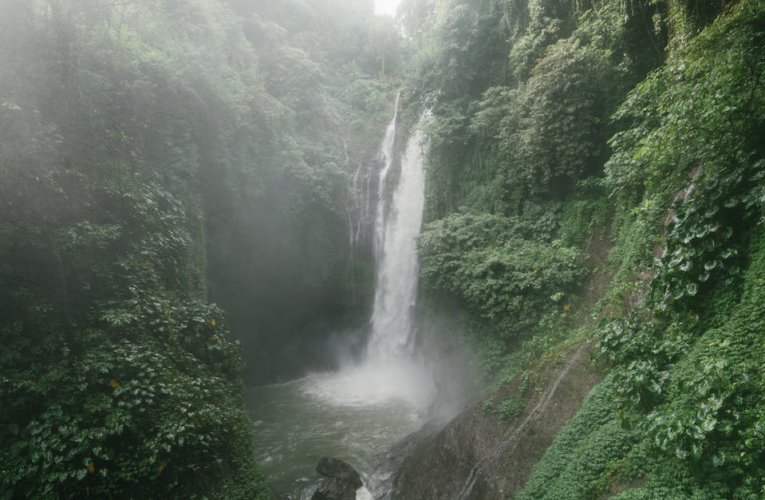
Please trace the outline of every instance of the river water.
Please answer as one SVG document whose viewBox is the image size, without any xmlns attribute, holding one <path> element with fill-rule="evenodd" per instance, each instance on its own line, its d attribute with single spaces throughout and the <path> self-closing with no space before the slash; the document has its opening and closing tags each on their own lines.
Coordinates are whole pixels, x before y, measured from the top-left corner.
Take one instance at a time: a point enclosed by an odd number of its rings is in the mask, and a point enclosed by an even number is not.
<svg viewBox="0 0 765 500">
<path fill-rule="evenodd" d="M 376 289 L 368 347 L 362 360 L 348 364 L 337 372 L 312 374 L 295 381 L 251 389 L 246 396 L 255 428 L 257 457 L 268 482 L 278 493 L 298 499 L 309 498 L 322 479 L 314 469 L 321 457 L 330 456 L 346 460 L 360 472 L 369 490 L 357 491 L 357 498 L 371 498 L 386 471 L 374 470 L 373 458 L 422 425 L 424 416 L 431 405 L 436 388 L 431 373 L 424 366 L 414 348 L 414 309 L 416 304 L 418 272 L 416 241 L 421 229 L 424 201 L 424 174 L 422 152 L 422 135 L 418 126 L 409 139 L 400 163 L 400 174 L 390 196 L 389 178 L 393 169 L 398 105 L 398 98 L 394 115 L 384 134 L 380 151 L 382 166 L 378 178 L 377 204 L 373 236 L 377 263 Z M 362 224 L 349 224 L 351 244 L 359 239 L 353 228 Z M 366 207 L 368 203 L 361 201 L 357 207 Z"/>
<path fill-rule="evenodd" d="M 361 473 L 365 483 L 374 492 L 377 483 L 385 477 L 375 476 L 385 471 L 374 471 L 373 458 L 410 433 L 415 431 L 422 425 L 430 390 L 428 375 L 416 365 L 377 367 L 365 365 L 332 373 L 312 374 L 304 378 L 285 383 L 265 386 L 248 391 L 247 397 L 256 436 L 257 459 L 268 482 L 277 492 L 298 499 L 309 498 L 322 478 L 314 469 L 322 455 L 345 459 Z M 359 498 L 364 498 L 364 492 L 360 491 Z"/>
</svg>

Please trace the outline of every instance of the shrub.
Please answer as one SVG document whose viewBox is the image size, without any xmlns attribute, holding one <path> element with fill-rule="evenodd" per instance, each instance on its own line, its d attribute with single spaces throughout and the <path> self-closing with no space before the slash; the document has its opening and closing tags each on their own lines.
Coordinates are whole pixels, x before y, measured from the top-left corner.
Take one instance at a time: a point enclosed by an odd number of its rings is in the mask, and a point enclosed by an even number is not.
<svg viewBox="0 0 765 500">
<path fill-rule="evenodd" d="M 550 244 L 527 240 L 521 237 L 522 227 L 510 219 L 486 214 L 476 215 L 465 214 L 451 216 L 427 225 L 419 241 L 420 273 L 426 287 L 451 293 L 463 299 L 476 314 L 500 326 L 503 336 L 507 338 L 530 332 L 545 312 L 556 304 L 554 297 L 558 293 L 570 291 L 585 274 L 576 261 L 578 252 L 557 242 Z"/>
</svg>

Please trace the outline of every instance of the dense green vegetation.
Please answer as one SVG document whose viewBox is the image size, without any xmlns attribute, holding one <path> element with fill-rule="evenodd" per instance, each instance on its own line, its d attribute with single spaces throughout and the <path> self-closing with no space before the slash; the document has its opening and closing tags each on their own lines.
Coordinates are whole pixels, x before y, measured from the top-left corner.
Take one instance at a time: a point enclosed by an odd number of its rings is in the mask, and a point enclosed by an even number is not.
<svg viewBox="0 0 765 500">
<path fill-rule="evenodd" d="M 453 293 L 464 300 L 466 304 L 495 325 L 500 337 L 511 337 L 520 335 L 539 323 L 540 315 L 561 299 L 564 291 L 572 289 L 575 282 L 583 274 L 576 262 L 577 251 L 558 244 L 548 244 L 534 240 L 535 225 L 490 214 L 471 215 L 461 214 L 447 217 L 430 224 L 420 240 L 421 272 L 425 286 L 435 290 Z"/>
<path fill-rule="evenodd" d="M 309 364 L 321 366 L 327 362 L 315 354 L 323 349 L 325 331 L 364 322 L 373 291 L 368 269 L 374 264 L 371 252 L 350 256 L 347 208 L 352 200 L 351 181 L 357 163 L 377 162 L 378 145 L 386 124 L 391 118 L 402 51 L 395 51 L 400 37 L 391 37 L 391 21 L 374 18 L 372 1 L 333 0 L 293 1 L 230 1 L 233 8 L 245 19 L 244 32 L 256 51 L 260 83 L 269 97 L 255 102 L 272 105 L 257 116 L 245 117 L 236 130 L 241 152 L 225 147 L 215 150 L 215 161 L 229 163 L 234 174 L 208 198 L 209 280 L 212 298 L 228 311 L 233 329 L 239 332 L 250 363 L 249 379 L 267 380 L 299 373 Z M 203 181 L 210 186 L 222 182 L 219 171 Z M 250 133 L 242 129 L 242 125 L 254 128 Z"/>
<path fill-rule="evenodd" d="M 609 119 L 630 89 L 663 60 L 667 26 L 662 22 L 646 25 L 645 19 L 661 16 L 662 6 L 651 2 L 623 4 L 616 2 L 591 3 L 482 1 L 468 8 L 466 2 L 411 0 L 402 6 L 404 25 L 420 43 L 405 84 L 406 96 L 430 108 L 433 116 L 427 128 L 429 141 L 426 217 L 429 221 L 421 241 L 424 284 L 429 291 L 448 291 L 462 297 L 478 319 L 470 328 L 484 352 L 511 351 L 520 338 L 530 336 L 542 317 L 569 310 L 576 299 L 571 294 L 592 266 L 585 245 L 596 233 L 602 238 L 609 211 L 608 188 L 603 183 L 603 166 L 609 156 L 608 140 L 619 127 Z M 507 221 L 488 229 L 486 220 Z M 450 262 L 471 268 L 457 272 Z M 457 238 L 465 244 L 451 245 Z"/>
<path fill-rule="evenodd" d="M 765 497 L 765 206 L 765 3 L 761 0 L 581 0 L 403 0 L 399 14 L 403 38 L 387 18 L 375 18 L 371 1 L 341 0 L 70 0 L 0 0 L 0 400 L 0 498 L 104 497 L 265 498 L 270 494 L 254 463 L 254 438 L 242 402 L 243 379 L 265 381 L 327 363 L 321 331 L 364 323 L 373 294 L 372 249 L 348 244 L 353 172 L 358 164 L 372 163 L 396 93 L 401 88 L 404 131 L 427 109 L 426 220 L 419 244 L 422 322 L 471 344 L 494 388 L 515 382 L 519 391 L 501 400 L 487 399 L 482 408 L 510 425 L 520 416 L 544 366 L 578 344 L 590 342 L 601 381 L 538 464 L 520 498 L 753 498 Z"/>
<path fill-rule="evenodd" d="M 460 304 L 467 317 L 452 329 L 466 333 L 478 350 L 484 369 L 499 386 L 523 376 L 524 392 L 535 372 L 577 343 L 596 340 L 598 369 L 607 374 L 538 465 L 520 498 L 596 498 L 609 492 L 621 498 L 759 498 L 764 494 L 765 389 L 762 285 L 765 104 L 765 3 L 755 0 L 736 2 L 633 1 L 619 2 L 408 0 L 402 10 L 405 29 L 420 43 L 405 85 L 407 98 L 430 109 L 426 223 L 419 245 L 427 318 Z M 501 402 L 487 399 L 482 408 L 509 422 L 522 411 L 522 391 Z M 576 297 L 582 279 L 596 284 L 600 275 L 602 299 Z"/>
<path fill-rule="evenodd" d="M 354 312 L 364 300 L 351 297 L 365 292 L 347 266 L 346 207 L 352 194 L 350 181 L 354 162 L 369 161 L 392 107 L 392 82 L 402 65 L 390 21 L 374 19 L 372 1 L 256 2 L 191 1 L 3 0 L 0 4 L 0 401 L 0 498 L 114 497 L 125 498 L 267 498 L 269 494 L 255 466 L 251 430 L 242 402 L 243 353 L 250 377 L 265 379 L 280 376 L 278 347 L 289 343 L 309 323 Z"/>
</svg>

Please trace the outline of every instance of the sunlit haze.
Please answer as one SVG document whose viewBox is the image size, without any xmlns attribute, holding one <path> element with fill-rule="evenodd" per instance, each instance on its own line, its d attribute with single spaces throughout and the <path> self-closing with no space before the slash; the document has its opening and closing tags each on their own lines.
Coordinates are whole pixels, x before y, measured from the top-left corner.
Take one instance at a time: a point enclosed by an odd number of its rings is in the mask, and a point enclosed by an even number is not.
<svg viewBox="0 0 765 500">
<path fill-rule="evenodd" d="M 348 499 L 600 498 L 765 498 L 765 224 L 765 0 L 0 0 L 0 498 L 113 498 Z"/>
<path fill-rule="evenodd" d="M 401 0 L 375 0 L 375 7 L 376 13 L 381 14 L 395 15 L 396 9 Z"/>
</svg>

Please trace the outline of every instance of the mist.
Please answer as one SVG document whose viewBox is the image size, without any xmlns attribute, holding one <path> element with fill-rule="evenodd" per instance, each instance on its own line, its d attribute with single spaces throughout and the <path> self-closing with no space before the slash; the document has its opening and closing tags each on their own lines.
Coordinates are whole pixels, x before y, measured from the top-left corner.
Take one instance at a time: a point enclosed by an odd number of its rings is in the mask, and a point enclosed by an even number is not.
<svg viewBox="0 0 765 500">
<path fill-rule="evenodd" d="M 765 383 L 763 379 L 765 304 L 765 147 L 765 9 L 762 0 L 703 1 L 415 0 L 0 0 L 0 449 L 0 498 L 182 498 L 340 500 L 674 498 L 759 498 L 765 495 Z"/>
<path fill-rule="evenodd" d="M 374 420 L 384 434 L 361 453 L 349 442 L 338 449 L 366 475 L 365 460 L 415 429 L 432 413 L 437 395 L 434 375 L 416 344 L 417 282 L 416 239 L 421 227 L 424 201 L 423 141 L 411 102 L 405 116 L 398 99 L 408 53 L 393 16 L 397 2 L 330 0 L 295 2 L 194 0 L 190 2 L 4 1 L 0 7 L 0 121 L 2 128 L 0 235 L 0 316 L 4 320 L 2 376 L 11 376 L 2 396 L 12 401 L 2 420 L 2 441 L 45 448 L 53 445 L 35 438 L 34 426 L 50 429 L 51 437 L 77 427 L 90 436 L 59 448 L 56 460 L 41 465 L 45 477 L 10 466 L 8 460 L 35 461 L 18 450 L 3 456 L 3 470 L 13 469 L 11 482 L 3 481 L 4 495 L 54 493 L 65 498 L 85 489 L 96 495 L 170 491 L 179 480 L 180 494 L 234 487 L 225 469 L 262 470 L 269 482 L 294 466 L 288 457 L 270 468 L 274 454 L 294 428 L 283 428 L 272 449 L 250 443 L 251 421 L 274 424 L 258 411 L 287 397 L 285 391 L 268 392 L 274 400 L 255 403 L 252 394 L 275 383 L 299 384 L 297 412 L 310 421 L 316 401 L 366 422 L 369 409 L 400 405 L 412 418 Z M 286 481 L 286 489 L 302 497 L 320 481 L 299 482 L 310 470 L 300 469 Z M 216 460 L 205 439 L 239 452 L 224 462 Z M 262 479 L 259 471 L 238 488 L 257 498 Z M 204 461 L 205 484 L 186 481 Z M 45 387 L 31 392 L 23 387 L 30 380 L 47 380 Z M 327 430 L 314 428 L 304 438 L 309 441 Z M 216 420 L 216 426 L 203 428 L 198 418 Z M 135 463 L 147 464 L 134 477 Z M 159 430 L 177 428 L 171 437 Z"/>
</svg>

